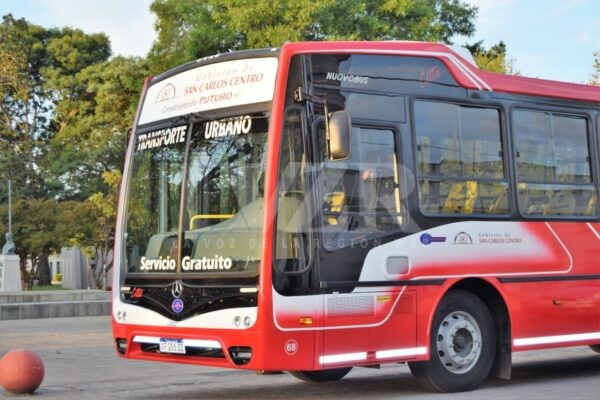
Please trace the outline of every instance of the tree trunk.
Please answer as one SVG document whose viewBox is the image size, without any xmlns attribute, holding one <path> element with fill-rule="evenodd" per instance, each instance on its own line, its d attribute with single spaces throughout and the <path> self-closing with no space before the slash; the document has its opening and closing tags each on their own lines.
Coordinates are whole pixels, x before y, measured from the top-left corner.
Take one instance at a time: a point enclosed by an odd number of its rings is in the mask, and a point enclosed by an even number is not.
<svg viewBox="0 0 600 400">
<path fill-rule="evenodd" d="M 20 251 L 16 251 L 19 256 L 19 261 L 21 273 L 21 284 L 22 290 L 27 291 L 31 291 L 33 284 L 33 280 L 31 272 L 27 268 L 27 262 L 28 254 Z"/>
<path fill-rule="evenodd" d="M 39 278 L 38 285 L 41 286 L 46 286 L 51 284 L 51 280 L 49 263 L 48 259 L 49 255 L 45 249 L 40 255 L 38 261 L 38 280 Z"/>
</svg>

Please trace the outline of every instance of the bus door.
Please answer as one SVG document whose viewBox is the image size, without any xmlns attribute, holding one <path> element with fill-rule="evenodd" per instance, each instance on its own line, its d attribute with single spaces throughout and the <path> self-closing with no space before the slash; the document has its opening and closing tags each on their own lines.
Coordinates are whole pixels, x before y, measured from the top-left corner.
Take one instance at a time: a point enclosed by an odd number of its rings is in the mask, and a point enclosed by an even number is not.
<svg viewBox="0 0 600 400">
<path fill-rule="evenodd" d="M 416 342 L 416 292 L 399 286 L 372 286 L 373 277 L 365 272 L 365 263 L 370 262 L 378 263 L 383 260 L 366 259 L 367 253 L 399 230 L 402 224 L 402 215 L 395 133 L 395 129 L 370 126 L 359 126 L 353 120 L 352 135 L 352 151 L 348 160 L 328 161 L 327 154 L 321 154 L 318 183 L 322 206 L 319 250 L 319 273 L 323 295 L 323 351 L 319 361 L 321 367 L 329 368 L 345 363 L 358 363 L 373 364 L 405 352 L 409 354 L 414 350 Z"/>
</svg>

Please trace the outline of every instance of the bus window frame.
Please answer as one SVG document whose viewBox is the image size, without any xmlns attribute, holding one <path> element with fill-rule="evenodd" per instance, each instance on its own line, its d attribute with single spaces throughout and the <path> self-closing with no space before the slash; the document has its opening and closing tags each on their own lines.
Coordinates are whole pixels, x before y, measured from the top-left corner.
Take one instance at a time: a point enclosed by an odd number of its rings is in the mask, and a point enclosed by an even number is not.
<svg viewBox="0 0 600 400">
<path fill-rule="evenodd" d="M 280 181 L 282 169 L 281 158 L 285 142 L 284 137 L 286 118 L 289 113 L 296 110 L 300 112 L 300 127 L 302 134 L 301 138 L 303 149 L 304 160 L 302 161 L 305 165 L 301 166 L 301 170 L 304 193 L 304 197 L 303 201 L 308 216 L 315 216 L 314 195 L 312 188 L 315 180 L 312 175 L 311 171 L 312 167 L 312 147 L 309 140 L 310 133 L 307 128 L 308 124 L 307 120 L 306 107 L 301 105 L 290 105 L 285 108 L 282 113 L 281 136 L 277 159 L 277 184 L 275 193 L 273 194 L 275 198 L 275 212 L 273 220 L 274 227 L 273 234 L 274 238 L 273 243 L 277 243 L 278 237 L 278 214 L 281 188 Z M 314 241 L 314 227 L 313 225 L 315 218 L 309 218 L 307 228 L 306 262 L 303 268 L 297 271 L 285 271 L 280 269 L 277 264 L 277 246 L 273 246 L 272 253 L 273 267 L 277 274 L 285 276 L 296 276 L 305 274 L 314 269 L 315 260 Z"/>
<path fill-rule="evenodd" d="M 516 192 L 513 182 L 515 182 L 515 171 L 512 161 L 512 131 L 509 131 L 510 123 L 509 112 L 502 102 L 496 102 L 488 100 L 450 97 L 426 96 L 409 96 L 410 127 L 412 146 L 412 169 L 415 184 L 414 193 L 415 199 L 412 203 L 414 211 L 427 218 L 441 218 L 461 220 L 466 219 L 512 219 L 516 212 Z M 433 213 L 425 211 L 421 208 L 418 167 L 417 128 L 416 124 L 415 105 L 419 101 L 445 103 L 461 107 L 461 106 L 473 108 L 492 109 L 498 111 L 499 137 L 501 141 L 502 160 L 504 172 L 503 180 L 497 181 L 506 183 L 508 206 L 507 212 L 495 214 L 469 213 L 462 214 L 458 213 Z"/>
<path fill-rule="evenodd" d="M 586 107 L 580 106 L 564 106 L 559 104 L 539 102 L 531 102 L 515 101 L 510 104 L 508 117 L 511 141 L 511 166 L 514 174 L 512 184 L 514 188 L 515 212 L 519 219 L 526 220 L 565 220 L 592 221 L 597 220 L 600 215 L 600 156 L 597 156 L 600 149 L 600 137 L 593 137 L 600 136 L 599 130 L 594 136 L 594 128 L 593 123 L 594 117 Z M 590 183 L 596 192 L 596 213 L 589 215 L 527 214 L 522 212 L 518 202 L 518 197 L 517 188 L 519 183 L 517 175 L 517 152 L 514 128 L 514 113 L 519 110 L 545 113 L 549 113 L 555 116 L 560 116 L 580 118 L 584 118 L 588 143 L 588 154 L 591 178 Z M 597 120 L 600 128 L 600 113 L 598 113 Z M 549 185 L 554 185 L 558 182 L 546 183 Z"/>
<path fill-rule="evenodd" d="M 396 188 L 400 210 L 394 217 L 401 218 L 402 222 L 397 224 L 397 228 L 377 235 L 368 235 L 360 241 L 374 242 L 389 237 L 394 237 L 406 231 L 410 224 L 411 214 L 409 210 L 409 197 L 407 181 L 408 177 L 406 173 L 406 168 L 399 168 L 403 163 L 404 159 L 402 149 L 402 145 L 401 130 L 397 123 L 390 121 L 371 120 L 362 118 L 351 118 L 351 129 L 356 127 L 361 128 L 379 130 L 385 130 L 391 132 L 394 143 L 394 154 L 396 161 L 394 168 L 395 175 L 398 179 L 398 187 Z M 314 228 L 319 241 L 319 251 L 324 251 L 331 254 L 340 251 L 354 247 L 356 247 L 356 243 L 351 242 L 344 246 L 336 246 L 328 249 L 324 244 L 322 228 L 325 223 L 325 219 L 322 207 L 318 205 L 321 204 L 324 195 L 323 188 L 323 172 L 321 169 L 321 163 L 331 162 L 335 163 L 335 160 L 330 160 L 325 151 L 324 158 L 321 158 L 320 144 L 319 139 L 319 125 L 325 124 L 325 117 L 319 116 L 312 122 L 311 126 L 313 153 L 313 165 L 320 170 L 315 172 L 314 183 L 317 187 L 313 191 L 315 194 L 315 206 L 318 210 L 316 215 Z"/>
</svg>

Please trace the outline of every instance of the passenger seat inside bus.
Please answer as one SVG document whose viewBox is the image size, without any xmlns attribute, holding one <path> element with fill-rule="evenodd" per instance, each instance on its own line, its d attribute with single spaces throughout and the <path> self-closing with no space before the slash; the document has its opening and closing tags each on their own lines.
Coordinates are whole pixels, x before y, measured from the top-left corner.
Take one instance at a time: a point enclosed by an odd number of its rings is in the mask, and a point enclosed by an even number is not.
<svg viewBox="0 0 600 400">
<path fill-rule="evenodd" d="M 473 214 L 475 204 L 478 194 L 478 181 L 469 180 L 467 181 L 462 181 L 454 183 L 449 192 L 449 193 L 444 202 L 441 212 L 445 214 Z"/>
<path fill-rule="evenodd" d="M 596 211 L 597 205 L 597 197 L 595 193 L 592 193 L 589 200 L 585 213 L 585 215 L 595 215 L 597 210 Z"/>
<path fill-rule="evenodd" d="M 326 215 L 325 221 L 330 225 L 338 225 L 338 218 L 344 208 L 346 197 L 344 191 L 335 191 L 324 194 L 324 210 Z"/>
<path fill-rule="evenodd" d="M 561 216 L 572 215 L 575 213 L 576 205 L 576 200 L 574 195 L 571 191 L 565 190 L 561 190 L 557 191 L 554 191 L 545 207 L 543 213 L 545 215 L 554 215 Z"/>
<path fill-rule="evenodd" d="M 177 247 L 177 235 L 170 233 L 158 233 L 150 237 L 146 250 L 145 254 L 144 254 L 146 258 L 155 259 L 161 257 L 165 258 L 169 257 L 170 258 L 176 259 L 178 250 Z"/>
<path fill-rule="evenodd" d="M 249 203 L 243 207 L 231 218 L 204 230 L 199 234 L 195 242 L 192 252 L 192 258 L 213 257 L 217 255 L 231 258 L 235 260 L 255 260 L 260 258 L 260 252 L 262 240 L 262 220 L 264 205 L 264 199 L 261 197 Z"/>
</svg>

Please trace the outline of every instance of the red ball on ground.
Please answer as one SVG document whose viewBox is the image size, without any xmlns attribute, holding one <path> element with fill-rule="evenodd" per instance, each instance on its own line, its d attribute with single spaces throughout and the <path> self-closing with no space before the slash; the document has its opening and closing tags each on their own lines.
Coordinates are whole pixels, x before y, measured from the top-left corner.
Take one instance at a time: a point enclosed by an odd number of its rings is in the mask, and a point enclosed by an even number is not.
<svg viewBox="0 0 600 400">
<path fill-rule="evenodd" d="M 16 349 L 5 354 L 0 361 L 0 385 L 7 393 L 17 394 L 32 393 L 39 387 L 43 380 L 44 376 L 44 366 L 40 357 L 35 353 L 31 351 L 22 349 Z"/>
</svg>

